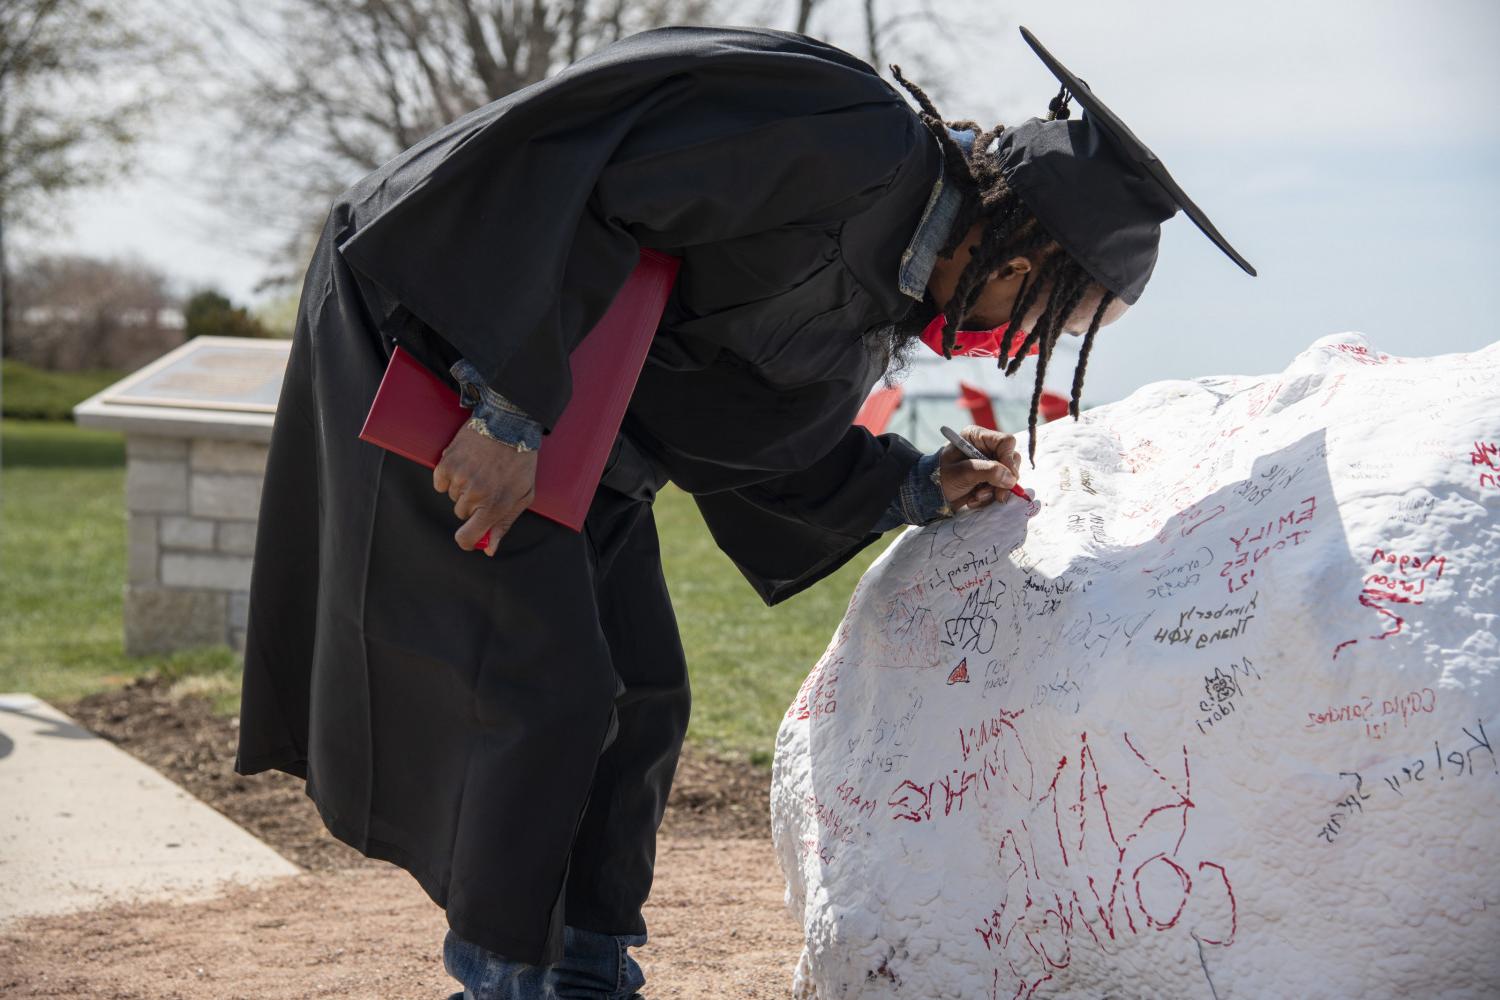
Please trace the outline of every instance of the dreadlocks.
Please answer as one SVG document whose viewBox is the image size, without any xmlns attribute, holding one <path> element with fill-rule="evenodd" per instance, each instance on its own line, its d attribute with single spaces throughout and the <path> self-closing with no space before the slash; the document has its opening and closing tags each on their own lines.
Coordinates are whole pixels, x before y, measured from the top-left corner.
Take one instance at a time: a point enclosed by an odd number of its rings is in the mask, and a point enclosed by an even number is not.
<svg viewBox="0 0 1500 1000">
<path fill-rule="evenodd" d="M 1028 422 L 1028 458 L 1034 468 L 1037 417 L 1048 361 L 1066 320 L 1096 281 L 1075 259 L 1066 254 L 1007 183 L 989 146 L 1005 131 L 1003 123 L 985 131 L 974 121 L 945 122 L 923 89 L 903 78 L 898 65 L 889 65 L 895 79 L 913 95 L 920 107 L 919 117 L 943 149 L 945 176 L 959 187 L 962 199 L 952 230 L 939 254 L 950 259 L 976 221 L 982 223 L 982 234 L 944 307 L 943 355 L 951 360 L 956 334 L 983 291 L 990 274 L 1014 257 L 1039 255 L 1034 281 L 1022 280 L 1009 319 L 998 362 L 1008 376 L 1014 374 L 1034 345 L 1037 350 L 1037 366 Z M 1087 360 L 1103 316 L 1115 294 L 1106 288 L 1083 340 L 1072 383 L 1069 413 L 1077 420 Z M 1012 334 L 1036 302 L 1043 287 L 1049 290 L 1040 319 L 1012 355 Z M 1069 117 L 1065 87 L 1049 104 L 1048 120 Z M 949 135 L 949 126 L 956 131 L 973 130 L 976 136 L 969 154 Z M 913 309 L 905 323 L 918 330 L 932 314 Z M 930 290 L 924 294 L 924 303 L 936 310 Z"/>
</svg>

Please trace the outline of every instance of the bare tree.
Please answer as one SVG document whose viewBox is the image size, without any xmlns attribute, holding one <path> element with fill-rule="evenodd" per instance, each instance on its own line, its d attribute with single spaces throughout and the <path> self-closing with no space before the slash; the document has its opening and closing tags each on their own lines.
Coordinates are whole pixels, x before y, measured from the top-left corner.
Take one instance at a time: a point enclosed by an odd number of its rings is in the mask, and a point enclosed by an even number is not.
<svg viewBox="0 0 1500 1000">
<path fill-rule="evenodd" d="M 99 184 L 130 170 L 131 145 L 145 128 L 161 97 L 148 78 L 134 79 L 131 87 L 122 86 L 141 65 L 158 65 L 166 51 L 160 38 L 110 0 L 0 0 L 0 342 L 4 333 L 5 233 L 16 226 L 38 223 L 62 193 Z"/>
<path fill-rule="evenodd" d="M 166 273 L 138 259 L 104 259 L 72 254 L 32 256 L 18 265 L 13 282 L 15 318 L 8 354 L 37 367 L 64 370 L 138 367 L 183 341 L 182 324 Z"/>
<path fill-rule="evenodd" d="M 322 221 L 321 207 L 349 183 L 449 121 L 549 75 L 600 46 L 647 28 L 670 23 L 759 23 L 793 14 L 799 31 L 811 30 L 811 19 L 854 25 L 863 11 L 866 41 L 873 57 L 895 29 L 916 21 L 942 29 L 932 0 L 878 0 L 901 10 L 880 20 L 875 0 L 793 0 L 797 9 L 788 11 L 785 0 L 194 0 L 164 0 L 202 28 L 202 75 L 216 83 L 204 96 L 204 115 L 225 114 L 233 147 L 209 151 L 199 160 L 220 167 L 204 180 L 204 195 L 217 201 L 230 217 L 255 222 L 233 226 L 238 240 L 255 227 L 278 241 L 267 253 L 281 262 L 259 287 L 292 286 L 299 278 Z M 917 68 L 930 63 L 917 45 L 907 55 Z"/>
<path fill-rule="evenodd" d="M 960 63 L 969 58 L 970 41 L 982 44 L 997 33 L 1003 23 L 996 17 L 986 21 L 974 21 L 961 16 L 948 5 L 940 13 L 936 0 L 861 0 L 860 16 L 867 61 L 883 73 L 887 70 L 881 55 L 890 39 L 924 37 L 938 41 L 938 59 L 922 58 L 923 48 L 920 44 L 892 45 L 891 49 L 904 48 L 903 58 L 915 66 L 929 70 L 935 65 Z M 923 88 L 936 98 L 942 94 L 943 86 L 940 80 L 933 85 Z"/>
<path fill-rule="evenodd" d="M 805 35 L 810 29 L 811 20 L 814 10 L 818 4 L 819 0 L 797 0 L 797 11 L 794 30 Z"/>
<path fill-rule="evenodd" d="M 795 0 L 794 31 L 832 39 L 841 33 L 834 27 L 857 20 L 866 61 L 883 74 L 887 70 L 881 56 L 887 40 L 896 36 L 897 30 L 917 44 L 892 46 L 904 50 L 904 57 L 912 64 L 925 67 L 935 63 L 960 61 L 966 57 L 966 33 L 983 39 L 996 25 L 969 21 L 962 17 L 957 4 L 949 2 L 939 12 L 937 0 Z M 939 41 L 937 60 L 923 58 L 923 45 L 910 35 L 914 29 L 927 29 L 926 38 Z"/>
<path fill-rule="evenodd" d="M 215 40 L 202 48 L 203 70 L 219 84 L 211 102 L 227 113 L 232 124 L 234 151 L 215 158 L 224 169 L 209 185 L 233 215 L 269 223 L 282 240 L 278 255 L 286 264 L 260 287 L 288 283 L 298 276 L 322 218 L 313 208 L 426 134 L 473 109 L 540 80 L 604 43 L 659 24 L 702 22 L 712 0 L 238 0 L 193 0 L 194 16 L 209 19 Z"/>
</svg>

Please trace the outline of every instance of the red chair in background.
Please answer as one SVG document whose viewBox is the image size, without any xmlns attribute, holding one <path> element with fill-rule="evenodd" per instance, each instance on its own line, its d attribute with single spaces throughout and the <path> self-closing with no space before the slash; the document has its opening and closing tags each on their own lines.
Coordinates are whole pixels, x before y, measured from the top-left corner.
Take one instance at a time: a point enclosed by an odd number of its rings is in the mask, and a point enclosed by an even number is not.
<svg viewBox="0 0 1500 1000">
<path fill-rule="evenodd" d="M 1068 416 L 1070 407 L 1070 399 L 1058 393 L 1044 389 L 1038 404 L 1038 415 L 1045 423 Z"/>
<path fill-rule="evenodd" d="M 869 395 L 856 416 L 854 423 L 866 427 L 873 435 L 883 433 L 893 415 L 900 405 L 904 393 L 901 386 L 878 389 Z"/>
<path fill-rule="evenodd" d="M 959 384 L 960 390 L 959 404 L 970 412 L 971 422 L 979 426 L 990 429 L 997 429 L 997 423 L 991 400 L 988 394 L 979 388 L 961 380 Z"/>
</svg>

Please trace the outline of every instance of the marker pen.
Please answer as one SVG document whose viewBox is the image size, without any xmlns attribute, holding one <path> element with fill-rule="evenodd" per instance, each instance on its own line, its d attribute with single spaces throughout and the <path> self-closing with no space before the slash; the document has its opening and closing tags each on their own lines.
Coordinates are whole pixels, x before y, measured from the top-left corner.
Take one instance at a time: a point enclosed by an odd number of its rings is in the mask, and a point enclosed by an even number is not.
<svg viewBox="0 0 1500 1000">
<path fill-rule="evenodd" d="M 947 425 L 943 425 L 940 429 L 946 438 L 965 455 L 970 458 L 982 460 L 993 460 Z M 1009 492 L 1024 500 L 1030 501 L 1031 497 L 1016 483 L 1009 488 Z"/>
</svg>

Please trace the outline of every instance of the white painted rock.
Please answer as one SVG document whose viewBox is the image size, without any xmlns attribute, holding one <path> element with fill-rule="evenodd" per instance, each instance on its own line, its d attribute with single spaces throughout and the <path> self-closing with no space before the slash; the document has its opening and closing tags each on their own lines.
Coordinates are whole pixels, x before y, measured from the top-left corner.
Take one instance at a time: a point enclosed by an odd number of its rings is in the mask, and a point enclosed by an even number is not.
<svg viewBox="0 0 1500 1000">
<path fill-rule="evenodd" d="M 862 578 L 836 636 L 805 682 L 778 734 L 772 796 L 774 840 L 807 944 L 793 984 L 799 998 L 1219 997 L 1496 997 L 1500 984 L 1500 343 L 1474 353 L 1410 359 L 1381 354 L 1356 333 L 1322 338 L 1280 375 L 1163 382 L 1044 430 L 1036 469 L 1021 468 L 1041 506 L 1014 500 L 904 533 Z"/>
</svg>

